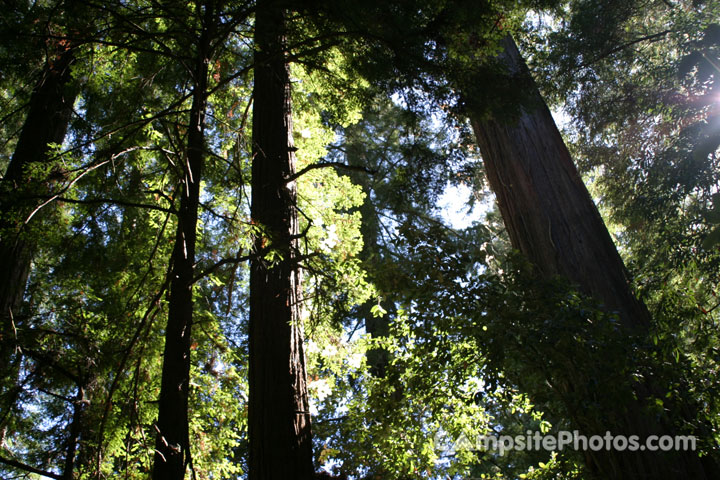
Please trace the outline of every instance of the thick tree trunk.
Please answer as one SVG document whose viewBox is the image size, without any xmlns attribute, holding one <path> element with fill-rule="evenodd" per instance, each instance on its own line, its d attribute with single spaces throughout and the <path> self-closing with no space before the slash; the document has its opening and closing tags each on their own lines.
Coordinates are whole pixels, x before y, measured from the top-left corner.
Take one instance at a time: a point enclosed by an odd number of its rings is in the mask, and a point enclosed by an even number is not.
<svg viewBox="0 0 720 480">
<path fill-rule="evenodd" d="M 531 80 L 535 102 L 524 109 L 518 118 L 506 121 L 486 116 L 471 116 L 471 121 L 482 155 L 489 183 L 496 196 L 512 245 L 526 256 L 544 277 L 560 275 L 572 280 L 582 292 L 602 302 L 606 310 L 618 313 L 621 325 L 629 332 L 642 335 L 648 331 L 650 316 L 645 305 L 634 297 L 626 270 L 613 242 L 574 164 L 548 109 Z M 588 457 L 588 468 L 607 478 L 714 478 L 715 466 L 710 462 L 703 466 L 694 452 L 666 452 L 659 454 L 610 452 L 593 452 Z M 616 434 L 635 434 L 643 438 L 655 434 L 676 434 L 675 429 L 643 408 L 643 403 L 655 389 L 652 385 L 636 384 L 635 389 L 639 400 L 632 405 L 617 405 L 616 412 L 607 412 L 607 418 L 621 419 L 622 425 L 605 425 Z M 512 39 L 504 40 L 503 60 L 513 74 L 529 77 L 529 73 Z M 590 434 L 605 432 L 587 432 L 593 427 L 576 418 L 577 427 Z M 596 392 L 601 399 L 604 392 Z"/>
<path fill-rule="evenodd" d="M 33 178 L 26 170 L 31 164 L 45 164 L 50 161 L 48 144 L 63 144 L 71 117 L 73 104 L 78 91 L 71 86 L 71 68 L 76 59 L 72 45 L 58 41 L 55 56 L 48 59 L 41 77 L 30 96 L 29 109 L 14 152 L 4 176 L 0 182 L 0 374 L 4 378 L 0 385 L 0 405 L 8 412 L 12 410 L 22 390 L 18 383 L 22 358 L 19 353 L 18 333 L 22 334 L 23 322 L 20 310 L 36 246 L 31 228 L 38 223 L 38 216 L 27 226 L 25 221 L 37 204 L 22 197 L 41 195 L 47 192 L 51 183 L 48 179 Z M 0 420 L 0 428 L 4 434 L 9 415 L 4 415 Z"/>
<path fill-rule="evenodd" d="M 208 60 L 210 39 L 209 30 L 215 13 L 209 3 L 205 8 L 203 24 L 195 66 L 193 99 L 190 111 L 183 188 L 177 219 L 177 227 L 172 259 L 168 320 L 166 329 L 161 386 L 158 409 L 157 431 L 153 475 L 154 480 L 182 480 L 191 458 L 189 436 L 188 407 L 190 373 L 191 331 L 193 320 L 193 287 L 197 224 L 204 149 L 205 114 L 207 99 Z"/>
<path fill-rule="evenodd" d="M 271 0 L 261 1 L 257 4 L 255 30 L 256 56 L 254 86 L 253 129 L 252 199 L 251 210 L 252 221 L 261 231 L 256 237 L 250 268 L 249 383 L 249 479 L 254 480 L 275 480 L 310 479 L 313 475 L 310 417 L 307 390 L 300 303 L 301 281 L 297 260 L 298 252 L 298 218 L 296 206 L 296 184 L 285 180 L 296 171 L 292 133 L 291 96 L 288 65 L 285 60 L 284 15 L 280 6 Z"/>
<path fill-rule="evenodd" d="M 74 101 L 77 92 L 69 86 L 71 78 L 71 66 L 75 62 L 74 49 L 69 45 L 58 41 L 56 56 L 47 61 L 42 77 L 31 95 L 29 109 L 13 155 L 0 185 L 0 320 L 2 324 L 0 343 L 0 371 L 5 371 L 15 349 L 14 338 L 16 333 L 14 321 L 23 297 L 35 246 L 31 235 L 27 235 L 25 221 L 36 204 L 22 198 L 28 195 L 43 195 L 50 182 L 46 179 L 30 178 L 26 168 L 32 164 L 48 163 L 48 144 L 62 144 L 68 127 Z"/>
<path fill-rule="evenodd" d="M 604 303 L 607 310 L 618 312 L 623 323 L 629 327 L 647 327 L 650 317 L 646 307 L 633 296 L 625 267 L 594 203 L 581 179 L 561 136 L 547 107 L 537 91 L 536 103 L 531 111 L 523 111 L 519 119 L 511 123 L 495 120 L 470 119 L 483 157 L 488 180 L 497 197 L 502 216 L 513 246 L 524 254 L 545 276 L 562 275 L 577 284 L 583 292 Z M 513 41 L 507 38 L 503 56 L 515 74 L 527 74 L 525 66 Z"/>
</svg>

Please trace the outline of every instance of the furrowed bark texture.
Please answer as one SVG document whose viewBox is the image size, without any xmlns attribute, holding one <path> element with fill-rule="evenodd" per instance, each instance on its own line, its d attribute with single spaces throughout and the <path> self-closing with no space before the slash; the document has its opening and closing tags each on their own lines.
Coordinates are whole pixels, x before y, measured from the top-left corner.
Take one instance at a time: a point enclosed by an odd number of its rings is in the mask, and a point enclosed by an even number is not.
<svg viewBox="0 0 720 480">
<path fill-rule="evenodd" d="M 249 479 L 254 480 L 276 480 L 309 479 L 313 477 L 311 430 L 300 309 L 301 281 L 297 260 L 298 252 L 298 220 L 295 182 L 286 181 L 296 170 L 292 130 L 291 97 L 288 66 L 285 60 L 284 17 L 281 7 L 274 2 L 260 0 L 257 5 L 255 30 L 256 62 L 254 83 L 252 188 L 251 209 L 252 221 L 263 231 L 257 234 L 254 246 L 255 254 L 250 262 L 249 379 Z"/>
<path fill-rule="evenodd" d="M 607 310 L 618 312 L 623 323 L 631 327 L 646 327 L 651 319 L 645 305 L 634 297 L 625 267 L 594 203 L 577 170 L 549 111 L 537 92 L 537 107 L 531 112 L 524 111 L 519 119 L 511 124 L 493 120 L 470 119 L 483 157 L 488 180 L 495 194 L 513 247 L 522 252 L 545 276 L 562 275 L 577 284 L 583 292 L 603 302 Z M 514 43 L 507 39 L 504 56 L 513 72 L 526 72 L 526 68 Z"/>
<path fill-rule="evenodd" d="M 5 371 L 15 348 L 15 326 L 12 321 L 17 315 L 23 297 L 36 244 L 26 234 L 25 220 L 37 205 L 21 198 L 26 195 L 41 195 L 48 189 L 49 179 L 31 179 L 26 169 L 31 165 L 48 163 L 48 144 L 62 144 L 69 124 L 73 105 L 77 92 L 68 86 L 71 80 L 71 66 L 75 62 L 74 49 L 69 45 L 59 43 L 55 57 L 48 60 L 41 78 L 30 98 L 29 110 L 13 155 L 0 185 L 0 319 L 2 326 L 0 345 L 0 371 Z"/>
<path fill-rule="evenodd" d="M 602 302 L 605 310 L 617 312 L 621 323 L 628 331 L 642 335 L 647 332 L 651 318 L 645 305 L 634 296 L 624 265 L 593 201 L 581 179 L 548 109 L 532 81 L 536 103 L 523 111 L 513 122 L 477 116 L 470 119 L 482 154 L 488 180 L 497 197 L 500 210 L 513 246 L 525 255 L 537 268 L 543 276 L 561 275 L 571 280 L 583 292 Z M 695 452 L 626 453 L 610 452 L 589 452 L 586 456 L 589 469 L 606 478 L 714 478 L 716 468 L 713 461 L 700 460 Z M 639 399 L 633 405 L 617 405 L 616 412 L 607 412 L 608 418 L 614 418 L 615 424 L 606 426 L 615 433 L 639 435 L 643 441 L 649 435 L 676 434 L 674 427 L 644 409 L 643 404 L 658 389 L 647 383 L 636 383 L 634 388 Z M 530 75 L 513 41 L 508 37 L 504 42 L 502 58 L 513 74 Z M 576 423 L 589 434 L 605 432 L 588 432 L 598 426 L 575 418 Z M 573 391 L 560 392 L 561 396 L 573 395 Z"/>
<path fill-rule="evenodd" d="M 191 462 L 189 438 L 188 405 L 190 371 L 191 331 L 193 320 L 193 286 L 198 210 L 204 150 L 204 137 L 209 46 L 209 30 L 214 13 L 208 3 L 205 7 L 203 26 L 198 48 L 194 77 L 195 83 L 189 121 L 183 189 L 177 219 L 177 228 L 172 260 L 168 321 L 166 329 L 161 386 L 158 408 L 157 431 L 153 473 L 153 480 L 183 480 L 187 466 Z"/>
</svg>

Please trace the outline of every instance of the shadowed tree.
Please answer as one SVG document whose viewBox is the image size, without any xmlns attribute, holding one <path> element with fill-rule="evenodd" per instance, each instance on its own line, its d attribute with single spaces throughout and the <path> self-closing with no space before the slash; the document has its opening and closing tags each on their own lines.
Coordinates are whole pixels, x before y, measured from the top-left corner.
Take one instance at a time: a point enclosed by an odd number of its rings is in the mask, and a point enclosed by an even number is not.
<svg viewBox="0 0 720 480">
<path fill-rule="evenodd" d="M 301 283 L 298 254 L 299 231 L 295 181 L 288 181 L 296 169 L 292 128 L 291 89 L 285 42 L 284 11 L 280 2 L 265 0 L 257 3 L 255 29 L 255 68 L 253 102 L 253 148 L 251 217 L 258 230 L 250 265 L 249 382 L 249 478 L 253 480 L 311 479 L 313 475 L 310 417 L 307 390 L 300 302 Z"/>
<path fill-rule="evenodd" d="M 517 117 L 499 117 L 493 112 L 483 115 L 474 112 L 473 97 L 466 91 L 472 124 L 483 158 L 488 181 L 496 196 L 512 245 L 529 259 L 542 277 L 549 278 L 557 275 L 567 278 L 585 294 L 601 302 L 605 311 L 617 313 L 622 333 L 641 339 L 647 338 L 651 320 L 647 307 L 634 296 L 628 274 L 596 207 L 580 177 L 560 134 L 512 39 L 507 37 L 502 41 L 503 51 L 501 58 L 509 73 L 529 94 L 529 102 L 522 106 Z M 707 456 L 700 458 L 696 452 L 610 452 L 588 452 L 586 457 L 589 470 L 610 478 L 715 478 L 717 471 L 713 458 Z M 576 413 L 572 419 L 580 429 L 593 434 L 601 434 L 608 428 L 617 434 L 638 435 L 644 439 L 651 435 L 678 434 L 677 429 L 665 415 L 658 417 L 645 406 L 655 394 L 663 396 L 665 387 L 650 379 L 636 381 L 626 378 L 635 395 L 625 404 L 616 402 L 606 414 L 614 422 L 603 425 L 603 420 L 588 411 Z M 678 414 L 689 407 L 680 403 L 673 414 Z M 572 395 L 572 391 L 561 391 L 560 395 Z M 701 429 L 694 433 L 702 436 L 707 434 Z"/>
<path fill-rule="evenodd" d="M 211 1 L 204 4 L 196 4 L 200 18 L 200 33 L 192 72 L 193 86 L 186 145 L 184 155 L 186 162 L 182 165 L 183 176 L 174 247 L 171 259 L 172 264 L 169 299 L 169 309 L 165 337 L 161 387 L 158 406 L 157 432 L 153 476 L 155 480 L 169 479 L 180 480 L 184 478 L 187 466 L 191 464 L 188 413 L 188 403 L 190 376 L 191 331 L 193 323 L 193 288 L 195 272 L 198 212 L 200 200 L 200 186 L 205 148 L 205 118 L 207 103 L 208 65 L 216 17 L 215 2 Z"/>
<path fill-rule="evenodd" d="M 77 92 L 71 81 L 71 68 L 75 60 L 75 48 L 70 42 L 62 40 L 48 40 L 52 52 L 46 60 L 41 76 L 30 97 L 28 112 L 9 165 L 0 183 L 0 293 L 0 320 L 2 324 L 2 345 L 0 361 L 4 368 L 9 364 L 14 345 L 14 334 L 13 317 L 19 313 L 19 308 L 23 297 L 33 255 L 34 243 L 28 229 L 29 218 L 37 204 L 21 197 L 42 195 L 48 191 L 52 182 L 50 178 L 38 178 L 31 173 L 31 166 L 42 170 L 52 159 L 51 144 L 62 144 L 69 124 L 73 105 Z"/>
</svg>

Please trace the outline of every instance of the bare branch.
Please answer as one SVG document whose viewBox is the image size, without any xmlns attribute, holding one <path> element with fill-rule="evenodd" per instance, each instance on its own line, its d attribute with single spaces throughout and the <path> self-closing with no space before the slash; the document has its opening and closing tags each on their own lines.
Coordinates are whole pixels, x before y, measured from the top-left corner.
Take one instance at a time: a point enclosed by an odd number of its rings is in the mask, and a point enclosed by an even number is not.
<svg viewBox="0 0 720 480">
<path fill-rule="evenodd" d="M 578 68 L 586 68 L 611 55 L 638 43 L 647 41 L 652 43 L 660 40 L 673 31 L 670 29 L 667 30 L 637 38 L 626 43 L 608 50 L 600 54 L 590 61 L 582 63 Z"/>
<path fill-rule="evenodd" d="M 102 198 L 76 199 L 64 197 L 54 197 L 54 200 L 58 202 L 62 202 L 74 204 L 109 204 L 127 207 L 133 207 L 154 210 L 161 211 L 167 213 L 176 214 L 175 210 L 171 208 L 166 208 L 155 205 L 146 204 L 113 199 L 111 198 Z M 51 199 L 51 196 L 34 196 L 28 198 L 45 199 Z"/>
<path fill-rule="evenodd" d="M 221 267 L 228 264 L 232 264 L 236 265 L 243 262 L 251 260 L 251 255 L 240 256 L 240 252 L 237 253 L 239 254 L 234 257 L 225 258 L 217 262 L 210 267 L 199 274 L 193 278 L 192 283 L 196 282 L 219 269 Z"/>
<path fill-rule="evenodd" d="M 112 160 L 108 160 L 88 168 L 82 173 L 76 177 L 57 194 L 53 196 L 33 210 L 27 218 L 24 223 L 26 225 L 38 211 L 58 198 L 67 191 L 73 186 L 82 178 L 89 173 L 98 168 L 110 162 Z"/>
<path fill-rule="evenodd" d="M 45 477 L 62 480 L 63 476 L 61 475 L 46 471 L 30 466 L 18 461 L 0 456 L 0 462 L 13 467 L 32 473 Z"/>
<path fill-rule="evenodd" d="M 373 174 L 378 173 L 374 170 L 371 170 L 363 166 L 348 165 L 341 162 L 322 162 L 309 165 L 303 168 L 302 169 L 286 178 L 286 183 L 289 183 L 297 179 L 306 173 L 312 170 L 323 168 L 331 167 L 339 169 L 354 171 L 358 171 L 369 174 Z"/>
</svg>

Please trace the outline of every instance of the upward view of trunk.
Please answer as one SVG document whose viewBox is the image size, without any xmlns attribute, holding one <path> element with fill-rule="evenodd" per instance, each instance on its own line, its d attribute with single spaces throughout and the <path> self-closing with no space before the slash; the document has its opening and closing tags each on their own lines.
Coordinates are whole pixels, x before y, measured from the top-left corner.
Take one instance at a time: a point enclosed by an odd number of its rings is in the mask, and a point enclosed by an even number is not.
<svg viewBox="0 0 720 480">
<path fill-rule="evenodd" d="M 74 379 L 76 384 L 76 394 L 72 401 L 72 415 L 69 423 L 64 465 L 62 474 L 63 480 L 71 480 L 77 477 L 77 470 L 82 464 L 82 458 L 90 458 L 89 453 L 90 447 L 87 442 L 90 431 L 90 423 L 87 418 L 87 408 L 90 404 L 89 394 L 90 396 L 95 379 L 95 373 L 87 367 L 77 374 Z"/>
<path fill-rule="evenodd" d="M 646 307 L 633 294 L 624 265 L 597 209 L 575 166 L 550 113 L 537 92 L 537 105 L 531 112 L 525 112 L 512 126 L 501 121 L 470 119 L 483 157 L 488 180 L 496 196 L 504 222 L 514 248 L 522 252 L 545 276 L 562 275 L 577 284 L 583 292 L 603 302 L 607 310 L 618 312 L 622 322 L 629 327 L 647 327 L 650 317 Z M 525 72 L 526 68 L 512 39 L 506 39 L 504 56 L 513 72 Z"/>
<path fill-rule="evenodd" d="M 203 14 L 202 30 L 193 74 L 194 86 L 185 154 L 186 158 L 180 206 L 177 215 L 177 227 L 172 259 L 168 320 L 166 330 L 161 385 L 158 407 L 157 431 L 153 473 L 153 480 L 183 480 L 190 458 L 188 406 L 190 371 L 191 331 L 193 320 L 193 286 L 198 213 L 204 149 L 205 112 L 207 103 L 207 85 L 210 32 L 214 11 L 208 3 Z"/>
<path fill-rule="evenodd" d="M 68 128 L 77 91 L 71 86 L 71 68 L 75 60 L 75 53 L 72 45 L 62 42 L 57 42 L 54 56 L 47 59 L 42 75 L 31 95 L 28 112 L 11 160 L 0 184 L 0 375 L 6 381 L 0 382 L 0 411 L 9 412 L 16 403 L 22 390 L 18 382 L 21 374 L 19 348 L 17 337 L 24 325 L 19 311 L 23 298 L 36 246 L 33 232 L 29 231 L 42 217 L 37 214 L 31 223 L 25 224 L 27 218 L 38 203 L 22 197 L 46 194 L 52 183 L 47 179 L 31 178 L 26 168 L 33 164 L 46 164 L 51 161 L 49 144 L 62 144 Z M 0 420 L 0 433 L 4 436 L 10 415 L 1 415 Z"/>
<path fill-rule="evenodd" d="M 365 174 L 355 174 L 351 176 L 354 184 L 361 185 L 365 194 L 365 199 L 359 210 L 363 220 L 361 227 L 363 246 L 360 256 L 364 261 L 379 257 L 378 234 L 380 228 L 377 213 L 372 201 L 370 182 Z M 390 325 L 390 315 L 376 316 L 372 314 L 372 308 L 375 304 L 374 298 L 367 301 L 358 308 L 358 317 L 363 318 L 366 332 L 373 338 L 381 338 L 388 336 Z M 370 373 L 377 378 L 384 378 L 389 360 L 389 352 L 385 349 L 375 348 L 367 351 L 366 358 Z M 389 308 L 394 308 L 392 300 L 389 304 Z"/>
<path fill-rule="evenodd" d="M 298 265 L 298 214 L 296 206 L 296 184 L 286 179 L 295 173 L 296 163 L 292 134 L 291 95 L 288 65 L 285 58 L 284 19 L 282 7 L 272 0 L 261 0 L 257 3 L 255 27 L 256 54 L 253 99 L 253 151 L 251 213 L 253 223 L 262 231 L 256 234 L 253 257 L 250 264 L 249 375 L 249 479 L 254 480 L 306 480 L 313 477 L 311 434 L 300 305 L 301 281 Z"/>
<path fill-rule="evenodd" d="M 71 67 L 75 60 L 74 51 L 71 45 L 58 41 L 56 56 L 47 60 L 43 73 L 30 98 L 28 113 L 13 155 L 0 185 L 0 319 L 2 326 L 0 345 L 0 370 L 5 371 L 5 367 L 9 364 L 14 347 L 15 327 L 14 323 L 23 297 L 35 246 L 31 235 L 27 235 L 25 220 L 37 204 L 22 197 L 47 193 L 50 180 L 30 178 L 26 169 L 32 164 L 43 164 L 48 162 L 48 144 L 62 144 L 68 127 L 76 94 L 75 90 L 69 87 L 71 76 Z"/>
<path fill-rule="evenodd" d="M 575 283 L 581 291 L 601 302 L 606 310 L 616 312 L 627 331 L 642 335 L 649 326 L 650 316 L 645 305 L 634 297 L 624 265 L 591 197 L 581 179 L 548 109 L 531 81 L 537 102 L 526 108 L 519 117 L 512 121 L 476 116 L 471 121 L 482 155 L 490 186 L 497 196 L 499 207 L 513 246 L 527 257 L 543 276 L 561 275 Z M 589 470 L 597 472 L 604 478 L 716 478 L 714 463 L 700 461 L 695 452 L 684 452 L 655 454 L 619 452 L 592 452 L 588 461 Z M 606 425 L 613 433 L 635 434 L 643 438 L 653 434 L 674 434 L 674 428 L 643 409 L 643 401 L 655 388 L 651 385 L 642 384 L 635 387 L 639 399 L 635 405 L 617 405 L 617 412 L 607 418 L 623 418 L 625 425 Z M 505 38 L 502 59 L 514 74 L 530 76 L 513 40 Z M 582 430 L 584 420 L 574 419 Z"/>
<path fill-rule="evenodd" d="M 79 386 L 73 404 L 73 412 L 70 424 L 70 435 L 68 442 L 63 472 L 63 480 L 72 480 L 74 477 L 78 445 L 81 433 L 83 419 L 84 401 L 85 389 Z"/>
</svg>

